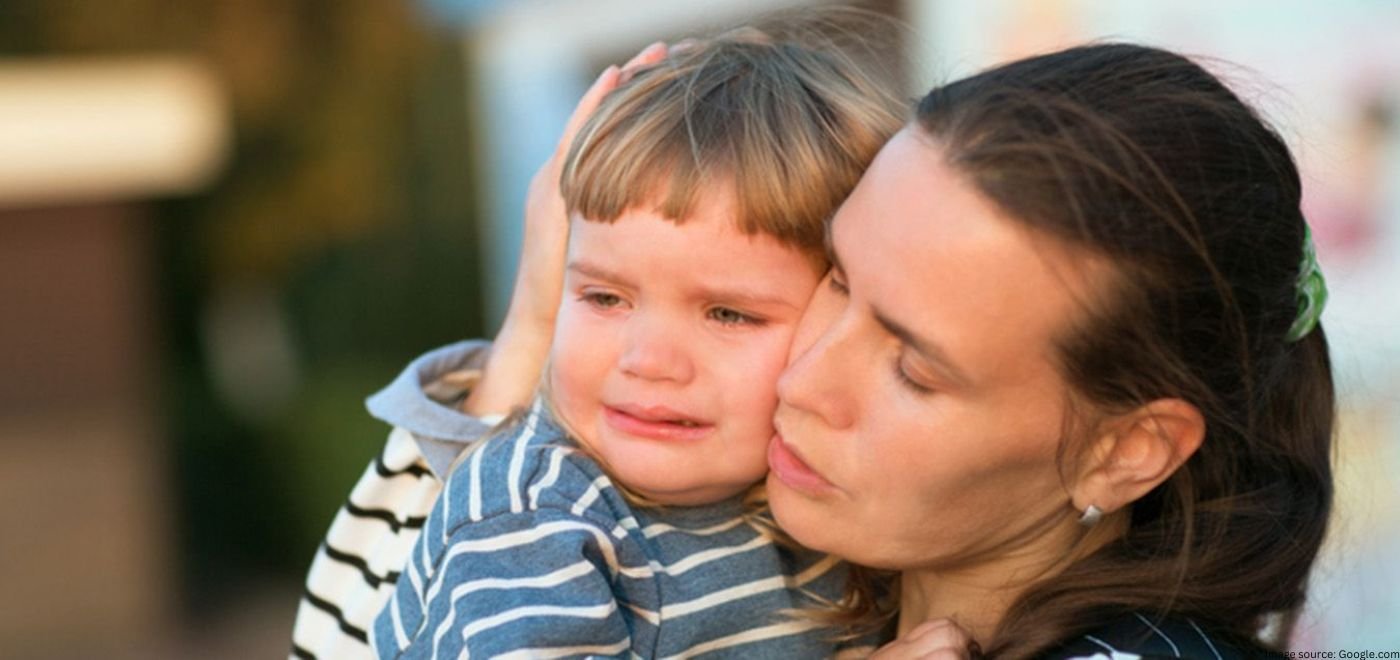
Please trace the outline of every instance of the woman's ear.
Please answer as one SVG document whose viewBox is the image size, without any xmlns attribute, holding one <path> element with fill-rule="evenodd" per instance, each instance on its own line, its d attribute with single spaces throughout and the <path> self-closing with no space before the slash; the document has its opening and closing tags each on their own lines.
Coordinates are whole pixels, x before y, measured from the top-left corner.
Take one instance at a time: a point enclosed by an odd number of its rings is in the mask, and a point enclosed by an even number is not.
<svg viewBox="0 0 1400 660">
<path fill-rule="evenodd" d="M 1183 400 L 1171 398 L 1155 400 L 1105 422 L 1083 457 L 1079 474 L 1071 493 L 1074 506 L 1082 512 L 1091 504 L 1106 514 L 1126 507 L 1165 481 L 1198 450 L 1204 438 L 1205 420 L 1197 407 Z"/>
</svg>

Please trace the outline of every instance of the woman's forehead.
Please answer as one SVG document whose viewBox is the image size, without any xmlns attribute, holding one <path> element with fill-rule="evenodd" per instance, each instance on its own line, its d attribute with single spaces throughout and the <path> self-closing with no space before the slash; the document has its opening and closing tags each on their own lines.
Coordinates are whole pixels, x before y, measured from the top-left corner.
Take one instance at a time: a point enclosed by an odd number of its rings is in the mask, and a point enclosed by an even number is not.
<svg viewBox="0 0 1400 660">
<path fill-rule="evenodd" d="M 1005 215 L 961 175 L 948 166 L 935 144 L 906 129 L 886 146 L 832 224 L 832 248 L 839 267 L 847 274 L 854 298 L 941 347 L 975 379 L 990 372 L 1016 371 L 1013 363 L 1033 355 L 1048 356 L 1052 339 L 1080 309 L 1088 291 L 1087 274 L 1073 251 L 1059 241 L 1032 230 Z"/>
</svg>

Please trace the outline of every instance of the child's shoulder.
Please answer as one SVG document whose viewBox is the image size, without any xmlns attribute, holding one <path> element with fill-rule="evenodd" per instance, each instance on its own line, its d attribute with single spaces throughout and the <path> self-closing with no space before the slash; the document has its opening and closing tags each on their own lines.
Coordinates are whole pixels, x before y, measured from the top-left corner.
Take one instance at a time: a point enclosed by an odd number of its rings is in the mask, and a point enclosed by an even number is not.
<svg viewBox="0 0 1400 660">
<path fill-rule="evenodd" d="M 598 522 L 614 521 L 626 514 L 616 509 L 625 505 L 601 467 L 568 436 L 538 402 L 522 419 L 512 423 L 459 460 L 453 469 L 442 496 L 449 506 L 447 525 L 452 526 L 508 515 L 536 517 L 541 513 L 556 514 L 562 511 L 574 517 L 593 519 Z"/>
</svg>

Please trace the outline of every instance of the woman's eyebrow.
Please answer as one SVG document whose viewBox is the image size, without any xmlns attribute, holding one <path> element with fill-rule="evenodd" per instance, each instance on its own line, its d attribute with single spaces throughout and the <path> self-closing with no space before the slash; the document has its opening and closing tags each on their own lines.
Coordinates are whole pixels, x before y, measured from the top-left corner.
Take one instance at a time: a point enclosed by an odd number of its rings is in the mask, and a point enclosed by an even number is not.
<svg viewBox="0 0 1400 660">
<path fill-rule="evenodd" d="M 877 309 L 872 309 L 872 314 L 881 327 L 920 354 L 938 371 L 953 384 L 960 387 L 967 387 L 971 385 L 971 381 L 963 370 L 950 360 L 946 352 L 937 343 L 919 336 L 911 330 L 895 321 Z"/>
<path fill-rule="evenodd" d="M 888 332 L 919 353 L 937 370 L 954 385 L 962 387 L 969 387 L 972 383 L 964 371 L 951 361 L 946 352 L 935 342 L 921 337 L 905 326 L 895 321 L 888 315 L 872 307 L 872 313 L 877 322 Z M 827 256 L 833 271 L 844 275 L 845 272 L 835 248 L 830 223 L 824 235 L 824 244 Z"/>
</svg>

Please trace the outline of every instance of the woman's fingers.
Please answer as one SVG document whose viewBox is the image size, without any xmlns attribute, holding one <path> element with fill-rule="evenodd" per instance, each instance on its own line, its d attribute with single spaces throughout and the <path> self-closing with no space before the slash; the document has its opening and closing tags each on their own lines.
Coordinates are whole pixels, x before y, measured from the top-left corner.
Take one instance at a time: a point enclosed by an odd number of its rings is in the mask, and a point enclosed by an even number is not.
<svg viewBox="0 0 1400 660">
<path fill-rule="evenodd" d="M 604 70 L 580 99 L 569 119 L 566 123 L 565 129 L 556 147 L 555 160 L 562 160 L 563 155 L 567 152 L 577 132 L 607 94 L 620 84 L 620 69 L 615 65 L 611 65 Z"/>
<path fill-rule="evenodd" d="M 592 114 L 607 94 L 626 81 L 639 69 L 656 63 L 664 59 L 667 53 L 667 48 L 665 42 L 655 42 L 645 48 L 620 68 L 615 65 L 610 66 L 604 70 L 580 99 L 566 125 L 565 130 L 556 148 L 556 153 L 561 155 L 567 152 L 577 132 L 582 125 Z"/>
<path fill-rule="evenodd" d="M 559 180 L 565 160 L 578 132 L 608 94 L 624 81 L 624 76 L 666 58 L 667 48 L 665 42 L 655 42 L 642 50 L 622 67 L 610 66 L 602 72 L 580 99 L 569 119 L 551 158 L 544 163 L 532 179 L 527 195 L 525 226 L 526 241 L 521 266 L 522 270 L 517 279 L 517 292 L 523 296 L 530 296 L 538 302 L 533 307 L 553 310 L 557 305 L 563 266 L 562 261 L 567 238 L 567 215 L 559 189 Z"/>
<path fill-rule="evenodd" d="M 566 125 L 565 130 L 556 148 L 556 156 L 562 157 L 569 149 L 577 132 L 596 109 L 606 95 L 620 85 L 626 82 L 634 73 L 642 68 L 656 64 L 665 58 L 668 52 L 667 45 L 663 42 L 658 41 L 646 47 L 620 68 L 613 64 L 604 70 L 580 99 Z"/>
<path fill-rule="evenodd" d="M 622 67 L 618 85 L 627 82 L 636 72 L 642 68 L 653 65 L 665 59 L 668 53 L 668 48 L 666 42 L 658 41 L 649 45 L 637 54 Z"/>
<path fill-rule="evenodd" d="M 664 59 L 668 52 L 667 44 L 663 41 L 656 41 L 645 47 L 626 63 L 622 68 L 624 71 L 654 64 Z"/>
<path fill-rule="evenodd" d="M 875 654 L 871 656 L 872 660 L 907 660 L 911 659 L 932 660 L 967 660 L 980 655 L 976 644 L 969 635 L 949 619 L 939 619 L 921 624 L 890 644 L 877 650 Z"/>
<path fill-rule="evenodd" d="M 672 55 L 682 53 L 695 47 L 698 43 L 696 39 L 690 38 L 685 38 L 670 46 L 668 50 L 668 55 Z"/>
</svg>

